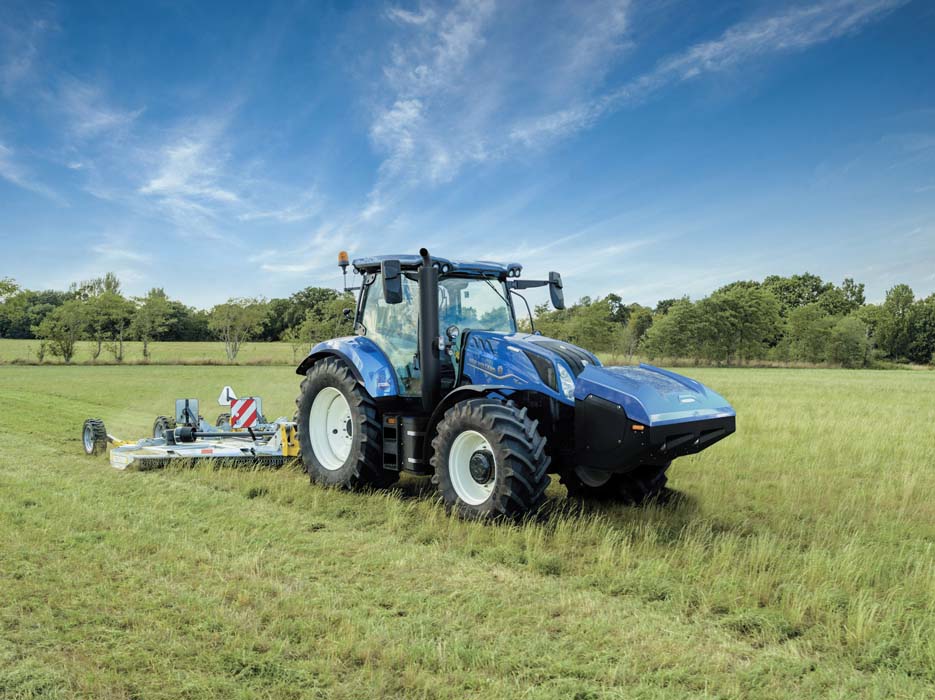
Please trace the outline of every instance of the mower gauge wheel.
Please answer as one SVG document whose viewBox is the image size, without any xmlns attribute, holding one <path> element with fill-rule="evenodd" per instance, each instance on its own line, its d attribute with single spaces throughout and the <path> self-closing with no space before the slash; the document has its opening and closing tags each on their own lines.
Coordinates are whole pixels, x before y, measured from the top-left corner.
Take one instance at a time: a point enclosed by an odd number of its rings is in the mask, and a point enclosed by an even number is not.
<svg viewBox="0 0 935 700">
<path fill-rule="evenodd" d="M 176 422 L 174 418 L 163 416 L 158 416 L 154 422 L 153 429 L 153 438 L 164 438 L 167 431 L 175 430 Z"/>
<path fill-rule="evenodd" d="M 91 455 L 103 454 L 106 450 L 107 446 L 107 435 L 105 426 L 102 420 L 98 419 L 87 419 L 84 423 L 82 431 L 82 443 L 86 454 Z"/>
</svg>

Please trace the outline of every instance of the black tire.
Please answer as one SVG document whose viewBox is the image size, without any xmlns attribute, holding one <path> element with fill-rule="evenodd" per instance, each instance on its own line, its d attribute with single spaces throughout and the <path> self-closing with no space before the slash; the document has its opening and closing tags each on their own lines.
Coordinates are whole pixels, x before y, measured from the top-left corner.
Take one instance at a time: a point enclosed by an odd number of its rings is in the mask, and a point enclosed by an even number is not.
<svg viewBox="0 0 935 700">
<path fill-rule="evenodd" d="M 98 455 L 106 452 L 108 440 L 105 426 L 103 421 L 99 419 L 87 419 L 84 423 L 82 430 L 82 441 L 85 452 L 89 455 Z"/>
<path fill-rule="evenodd" d="M 643 465 L 623 474 L 612 474 L 605 484 L 597 485 L 588 485 L 573 468 L 562 469 L 560 480 L 566 487 L 569 498 L 612 501 L 629 505 L 638 505 L 658 497 L 664 493 L 667 482 L 666 472 L 672 462 L 667 462 L 660 465 Z"/>
<path fill-rule="evenodd" d="M 550 459 L 546 451 L 546 439 L 538 431 L 538 421 L 529 418 L 526 407 L 520 408 L 511 401 L 503 402 L 486 398 L 477 398 L 458 403 L 446 412 L 432 441 L 433 453 L 431 460 L 435 473 L 432 479 L 448 511 L 467 519 L 489 520 L 502 518 L 514 520 L 536 513 L 545 501 L 545 492 L 550 482 L 548 471 Z M 482 478 L 486 478 L 485 487 L 491 489 L 484 502 L 470 503 L 460 496 L 452 477 L 452 449 L 458 436 L 470 430 L 483 436 L 492 451 L 478 450 L 471 458 L 471 478 L 474 478 L 474 456 L 481 454 Z M 491 452 L 493 457 L 492 470 L 488 459 Z"/>
<path fill-rule="evenodd" d="M 230 412 L 220 413 L 215 422 L 215 427 L 230 427 Z"/>
<path fill-rule="evenodd" d="M 399 473 L 383 469 L 382 442 L 382 424 L 375 402 L 353 376 L 344 362 L 337 358 L 326 358 L 314 364 L 302 382 L 299 395 L 296 400 L 297 410 L 297 428 L 303 464 L 312 482 L 322 485 L 347 489 L 386 488 L 397 481 Z M 311 408 L 316 397 L 324 388 L 333 388 L 340 392 L 347 402 L 350 410 L 350 421 L 351 447 L 348 455 L 341 466 L 335 469 L 327 469 L 315 454 L 312 445 L 309 422 Z"/>
<path fill-rule="evenodd" d="M 165 435 L 165 431 L 174 430 L 176 426 L 176 422 L 174 418 L 165 416 L 158 416 L 155 420 L 153 426 L 153 438 L 163 438 Z"/>
</svg>

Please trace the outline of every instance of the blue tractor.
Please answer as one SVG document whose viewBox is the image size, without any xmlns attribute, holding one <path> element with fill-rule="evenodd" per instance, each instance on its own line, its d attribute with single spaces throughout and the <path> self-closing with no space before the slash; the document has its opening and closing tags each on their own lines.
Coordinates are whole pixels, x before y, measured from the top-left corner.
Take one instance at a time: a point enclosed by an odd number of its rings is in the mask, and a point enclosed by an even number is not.
<svg viewBox="0 0 935 700">
<path fill-rule="evenodd" d="M 353 269 L 363 276 L 354 321 L 355 335 L 318 343 L 296 370 L 303 378 L 297 402 L 298 433 L 304 465 L 313 483 L 350 489 L 389 487 L 403 471 L 431 476 L 446 507 L 464 517 L 478 519 L 521 518 L 542 506 L 552 473 L 558 474 L 571 496 L 612 499 L 633 505 L 659 494 L 666 483 L 666 471 L 675 457 L 697 453 L 735 431 L 735 412 L 724 398 L 692 379 L 653 366 L 604 367 L 593 353 L 565 342 L 518 330 L 512 296 L 520 290 L 548 286 L 554 307 L 564 308 L 561 276 L 553 271 L 547 280 L 520 280 L 522 266 L 516 263 L 466 262 L 434 258 L 423 248 L 419 255 L 381 256 L 353 260 Z M 344 252 L 338 258 L 346 276 L 348 261 Z"/>
</svg>

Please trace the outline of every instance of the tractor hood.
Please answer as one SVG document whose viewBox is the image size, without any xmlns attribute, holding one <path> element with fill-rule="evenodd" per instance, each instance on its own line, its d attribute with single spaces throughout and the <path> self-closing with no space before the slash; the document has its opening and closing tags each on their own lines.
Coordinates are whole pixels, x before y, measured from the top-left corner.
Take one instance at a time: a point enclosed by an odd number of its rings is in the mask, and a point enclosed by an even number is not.
<svg viewBox="0 0 935 700">
<path fill-rule="evenodd" d="M 592 395 L 623 407 L 629 419 L 647 426 L 666 425 L 683 422 L 736 416 L 734 410 L 723 397 L 693 379 L 650 365 L 604 367 L 594 354 L 572 344 L 538 335 L 515 335 L 509 338 L 514 343 L 529 346 L 565 363 L 575 378 L 575 400 L 582 401 Z"/>
<path fill-rule="evenodd" d="M 735 411 L 723 397 L 696 381 L 667 370 L 642 363 L 638 366 L 610 367 L 588 366 L 576 377 L 575 398 L 580 401 L 594 396 L 622 406 L 630 420 L 652 427 L 677 423 L 735 416 Z"/>
</svg>

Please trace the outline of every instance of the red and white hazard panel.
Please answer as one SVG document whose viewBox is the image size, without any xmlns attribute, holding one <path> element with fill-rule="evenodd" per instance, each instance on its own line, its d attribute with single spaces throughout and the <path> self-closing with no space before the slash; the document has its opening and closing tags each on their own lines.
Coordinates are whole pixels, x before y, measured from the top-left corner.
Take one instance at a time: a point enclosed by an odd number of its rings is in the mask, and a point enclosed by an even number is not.
<svg viewBox="0 0 935 700">
<path fill-rule="evenodd" d="M 235 400 L 231 404 L 231 416 L 230 421 L 233 428 L 246 428 L 253 427 L 258 421 L 258 403 L 256 398 L 252 397 L 248 397 Z"/>
</svg>

